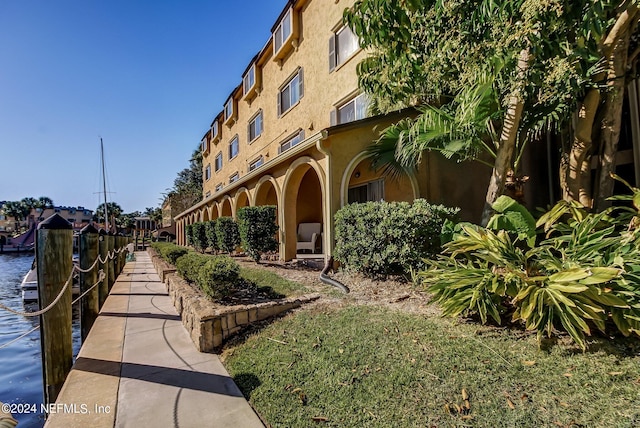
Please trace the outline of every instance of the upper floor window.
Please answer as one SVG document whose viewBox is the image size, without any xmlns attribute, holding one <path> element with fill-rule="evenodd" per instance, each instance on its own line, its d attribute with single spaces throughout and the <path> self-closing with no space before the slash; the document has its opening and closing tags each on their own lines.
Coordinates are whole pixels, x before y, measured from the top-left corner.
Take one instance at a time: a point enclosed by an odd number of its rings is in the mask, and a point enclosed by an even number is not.
<svg viewBox="0 0 640 428">
<path fill-rule="evenodd" d="M 224 184 L 220 183 L 216 185 L 215 190 L 217 192 L 218 192 L 223 189 L 223 185 Z"/>
<path fill-rule="evenodd" d="M 248 125 L 248 139 L 249 143 L 253 142 L 257 138 L 260 136 L 263 130 L 263 114 L 261 109 L 250 121 Z"/>
<path fill-rule="evenodd" d="M 222 152 L 221 152 L 217 154 L 215 158 L 215 171 L 218 172 L 221 168 L 222 170 L 222 165 L 223 159 Z"/>
<path fill-rule="evenodd" d="M 255 86 L 256 82 L 256 67 L 254 63 L 245 74 L 243 77 L 243 93 L 245 96 L 249 95 L 252 90 Z"/>
<path fill-rule="evenodd" d="M 233 159 L 234 158 L 238 155 L 239 149 L 239 141 L 238 136 L 235 136 L 231 141 L 229 144 L 229 159 Z"/>
<path fill-rule="evenodd" d="M 279 153 L 281 153 L 293 147 L 301 142 L 304 138 L 304 131 L 300 130 L 293 136 L 289 138 L 280 145 L 279 149 Z"/>
<path fill-rule="evenodd" d="M 348 26 L 343 26 L 333 34 L 329 41 L 329 65 L 330 71 L 346 61 L 352 54 L 358 50 L 359 46 L 359 42 L 357 37 Z"/>
<path fill-rule="evenodd" d="M 225 123 L 227 123 L 232 119 L 235 117 L 235 101 L 233 97 L 233 96 L 228 99 L 224 106 L 224 119 Z"/>
<path fill-rule="evenodd" d="M 274 53 L 277 53 L 282 47 L 290 36 L 291 36 L 293 24 L 292 19 L 292 12 L 291 8 L 290 8 L 276 27 L 273 33 L 274 47 Z"/>
<path fill-rule="evenodd" d="M 249 171 L 252 171 L 263 165 L 264 160 L 263 156 L 260 156 L 260 157 L 253 161 L 249 164 Z"/>
<path fill-rule="evenodd" d="M 214 121 L 211 126 L 211 135 L 213 140 L 217 139 L 219 136 L 219 127 L 218 120 L 214 120 Z"/>
<path fill-rule="evenodd" d="M 281 87 L 278 97 L 278 114 L 282 115 L 295 105 L 303 97 L 304 93 L 303 73 L 303 69 L 299 68 L 295 74 Z"/>
<path fill-rule="evenodd" d="M 209 145 L 208 136 L 205 135 L 201 142 L 201 149 L 202 153 L 206 153 L 208 151 L 209 147 Z"/>
<path fill-rule="evenodd" d="M 332 112 L 331 125 L 342 124 L 362 119 L 367 117 L 367 113 L 369 102 L 368 98 L 365 94 L 361 94 L 337 107 L 337 109 Z"/>
<path fill-rule="evenodd" d="M 211 166 L 212 165 L 208 164 L 205 169 L 205 181 L 208 181 L 210 179 L 211 175 Z"/>
<path fill-rule="evenodd" d="M 230 184 L 235 182 L 239 180 L 239 173 L 237 172 L 230 176 L 229 181 Z"/>
<path fill-rule="evenodd" d="M 209 198 L 211 195 L 211 191 L 207 191 L 205 195 L 205 198 Z"/>
</svg>

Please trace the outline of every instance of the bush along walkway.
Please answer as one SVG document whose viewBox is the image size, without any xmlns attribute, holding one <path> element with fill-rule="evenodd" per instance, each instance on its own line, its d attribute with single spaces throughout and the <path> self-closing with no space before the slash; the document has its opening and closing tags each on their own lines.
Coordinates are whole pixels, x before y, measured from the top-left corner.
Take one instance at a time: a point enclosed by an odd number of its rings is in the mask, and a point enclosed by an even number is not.
<svg viewBox="0 0 640 428">
<path fill-rule="evenodd" d="M 217 355 L 201 353 L 196 350 L 146 252 L 137 252 L 135 262 L 129 262 L 115 284 L 95 324 L 81 350 L 57 403 L 85 403 L 90 413 L 60 413 L 51 415 L 47 423 L 47 428 L 76 426 L 109 427 L 173 426 L 188 427 L 215 426 L 262 427 L 263 425 L 221 363 Z"/>
</svg>

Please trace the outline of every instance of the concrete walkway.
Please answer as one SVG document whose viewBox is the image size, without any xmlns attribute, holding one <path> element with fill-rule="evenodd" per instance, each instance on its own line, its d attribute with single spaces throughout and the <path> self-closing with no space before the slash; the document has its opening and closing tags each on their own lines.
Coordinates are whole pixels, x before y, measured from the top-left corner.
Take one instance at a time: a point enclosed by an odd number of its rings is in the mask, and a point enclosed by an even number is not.
<svg viewBox="0 0 640 428">
<path fill-rule="evenodd" d="M 45 427 L 244 427 L 264 427 L 222 365 L 217 355 L 200 353 L 195 348 L 182 324 L 176 311 L 146 252 L 137 252 L 135 262 L 128 262 L 117 280 L 78 356 L 75 364 L 56 403 L 55 414 L 50 415 Z"/>
</svg>

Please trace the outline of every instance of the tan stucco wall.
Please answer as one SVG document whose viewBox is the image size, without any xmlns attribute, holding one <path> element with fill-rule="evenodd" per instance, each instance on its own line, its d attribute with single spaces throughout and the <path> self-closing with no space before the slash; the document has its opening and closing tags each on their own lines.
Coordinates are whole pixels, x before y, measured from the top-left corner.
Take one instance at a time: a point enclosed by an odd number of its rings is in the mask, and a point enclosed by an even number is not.
<svg viewBox="0 0 640 428">
<path fill-rule="evenodd" d="M 358 91 L 357 77 L 355 67 L 362 57 L 362 52 L 358 52 L 334 71 L 329 72 L 329 40 L 335 28 L 340 25 L 344 9 L 352 5 L 354 0 L 329 1 L 323 0 L 297 1 L 296 6 L 306 3 L 301 10 L 293 10 L 298 14 L 301 23 L 299 35 L 298 48 L 294 50 L 282 61 L 274 61 L 271 44 L 266 48 L 265 53 L 257 62 L 263 66 L 256 71 L 262 74 L 262 84 L 256 96 L 249 101 L 243 100 L 242 89 L 236 92 L 237 118 L 231 126 L 219 123 L 220 137 L 204 155 L 203 166 L 211 165 L 211 178 L 203 183 L 203 196 L 210 192 L 214 197 L 217 184 L 229 185 L 229 177 L 237 171 L 241 177 L 248 173 L 248 163 L 262 155 L 265 162 L 278 156 L 278 148 L 285 139 L 300 129 L 304 130 L 305 138 L 330 125 L 330 116 L 335 104 Z M 280 88 L 296 71 L 301 66 L 303 70 L 304 94 L 299 103 L 278 118 L 277 99 Z M 248 123 L 260 109 L 263 113 L 263 134 L 252 142 L 248 142 Z M 229 161 L 229 143 L 237 134 L 239 138 L 239 154 Z M 215 173 L 215 156 L 221 152 L 223 157 L 223 168 Z M 212 112 L 217 115 L 226 99 L 221 99 L 218 111 Z M 238 76 L 238 82 L 241 83 L 242 76 Z"/>
</svg>

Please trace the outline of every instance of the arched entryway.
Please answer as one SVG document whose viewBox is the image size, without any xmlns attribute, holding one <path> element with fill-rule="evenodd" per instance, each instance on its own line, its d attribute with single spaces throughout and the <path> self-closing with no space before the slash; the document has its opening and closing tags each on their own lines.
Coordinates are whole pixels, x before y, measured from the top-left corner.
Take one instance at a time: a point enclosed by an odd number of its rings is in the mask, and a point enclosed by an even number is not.
<svg viewBox="0 0 640 428">
<path fill-rule="evenodd" d="M 221 203 L 221 213 L 220 213 L 222 217 L 232 217 L 233 215 L 230 197 L 226 196 Z"/>
<path fill-rule="evenodd" d="M 241 208 L 250 206 L 249 194 L 248 193 L 247 189 L 244 188 L 239 190 L 236 194 L 235 199 L 235 210 L 236 216 L 238 211 Z"/>
<path fill-rule="evenodd" d="M 324 213 L 324 175 L 318 164 L 311 158 L 303 158 L 294 162 L 285 179 L 284 194 L 284 211 L 282 217 L 284 221 L 284 256 L 286 261 L 295 258 L 297 254 L 298 232 L 300 224 L 320 223 L 322 233 L 326 227 L 326 221 Z M 325 252 L 325 244 L 322 234 L 316 243 L 315 254 Z"/>
<path fill-rule="evenodd" d="M 391 179 L 387 177 L 380 171 L 375 171 L 371 166 L 371 161 L 367 153 L 361 153 L 352 160 L 345 170 L 342 178 L 341 189 L 341 207 L 349 203 L 386 200 L 387 201 L 403 201 L 410 202 L 418 197 L 418 186 L 415 177 L 404 177 Z"/>
</svg>

